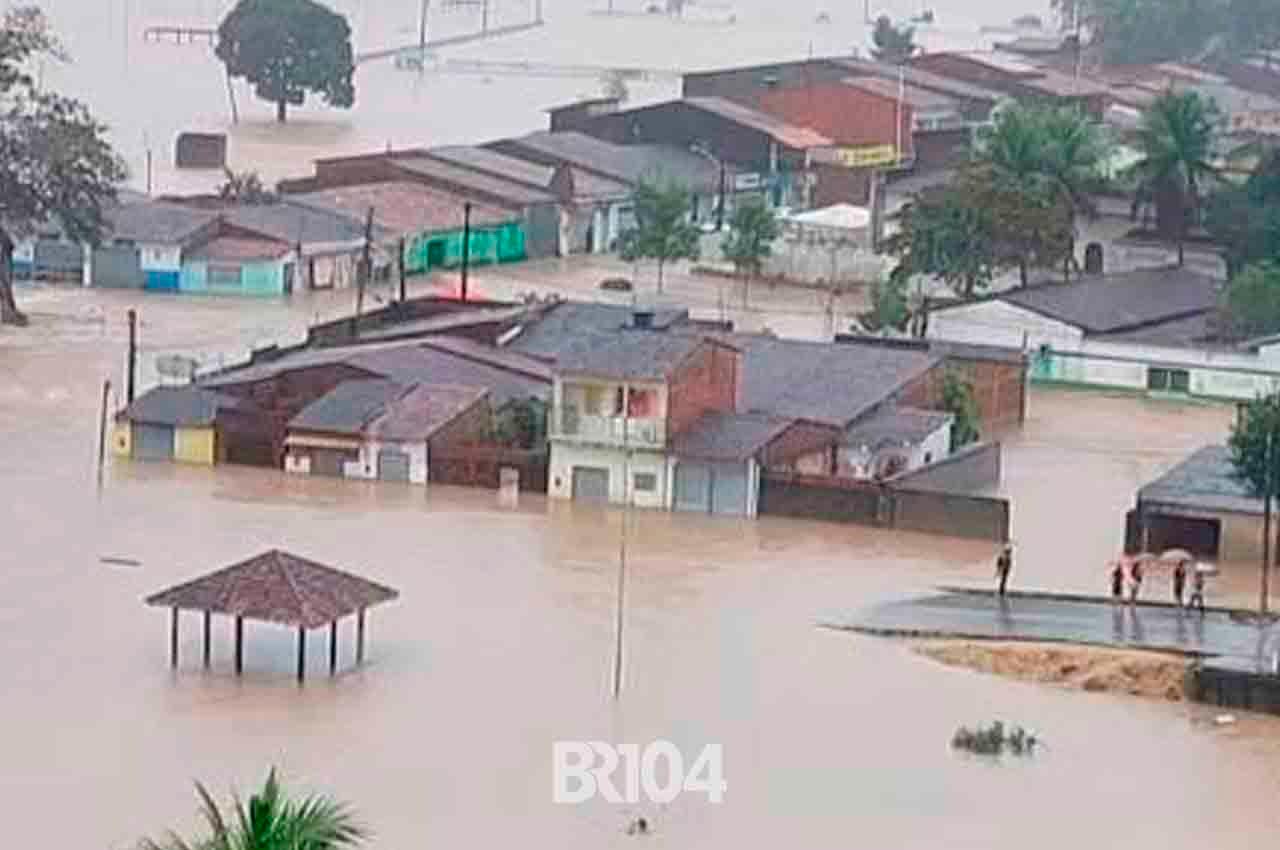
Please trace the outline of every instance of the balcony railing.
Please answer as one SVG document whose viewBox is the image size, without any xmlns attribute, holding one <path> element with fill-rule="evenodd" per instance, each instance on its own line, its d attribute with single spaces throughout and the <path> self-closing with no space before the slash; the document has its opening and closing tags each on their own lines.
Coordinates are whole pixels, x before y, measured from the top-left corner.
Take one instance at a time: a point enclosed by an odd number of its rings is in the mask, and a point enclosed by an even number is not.
<svg viewBox="0 0 1280 850">
<path fill-rule="evenodd" d="M 571 409 L 561 409 L 555 419 L 554 437 L 577 440 L 581 442 L 609 445 L 660 448 L 666 446 L 665 420 L 660 418 L 637 418 L 631 417 L 582 415 Z"/>
</svg>

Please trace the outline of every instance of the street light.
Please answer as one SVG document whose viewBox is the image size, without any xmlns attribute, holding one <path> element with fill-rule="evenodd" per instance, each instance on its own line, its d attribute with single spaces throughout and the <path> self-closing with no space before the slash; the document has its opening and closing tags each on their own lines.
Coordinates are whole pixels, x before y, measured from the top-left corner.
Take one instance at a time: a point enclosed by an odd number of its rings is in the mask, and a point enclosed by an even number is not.
<svg viewBox="0 0 1280 850">
<path fill-rule="evenodd" d="M 726 198 L 726 166 L 724 161 L 714 155 L 704 143 L 696 142 L 689 147 L 692 152 L 709 160 L 718 167 L 719 175 L 716 230 L 723 231 Z"/>
</svg>

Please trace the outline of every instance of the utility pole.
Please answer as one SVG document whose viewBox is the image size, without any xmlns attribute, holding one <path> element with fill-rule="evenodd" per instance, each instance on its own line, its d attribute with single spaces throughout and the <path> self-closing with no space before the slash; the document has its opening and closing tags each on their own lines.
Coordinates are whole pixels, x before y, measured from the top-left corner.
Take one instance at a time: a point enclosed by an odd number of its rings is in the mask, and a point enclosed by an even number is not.
<svg viewBox="0 0 1280 850">
<path fill-rule="evenodd" d="M 482 23 L 481 32 L 486 34 L 488 30 L 489 14 L 489 0 L 482 0 Z"/>
<path fill-rule="evenodd" d="M 419 44 L 420 54 L 419 60 L 425 65 L 425 53 L 427 41 L 427 20 L 429 0 L 422 0 L 420 10 Z"/>
<path fill-rule="evenodd" d="M 362 312 L 365 290 L 372 273 L 372 264 L 371 249 L 374 209 L 371 205 L 368 210 L 365 225 L 364 242 L 359 270 L 357 276 L 357 293 L 354 334 L 358 336 L 359 330 L 359 322 Z"/>
<path fill-rule="evenodd" d="M 107 439 L 106 435 L 109 399 L 111 383 L 107 378 L 103 383 L 100 410 L 97 473 L 98 484 L 101 485 L 107 447 Z"/>
<path fill-rule="evenodd" d="M 403 237 L 398 241 L 397 251 L 399 283 L 399 300 L 402 305 L 407 300 L 406 289 L 405 240 Z"/>
<path fill-rule="evenodd" d="M 1274 448 L 1276 424 L 1272 421 L 1266 435 L 1264 455 L 1265 472 L 1263 542 L 1263 557 L 1261 569 L 1260 613 L 1265 616 L 1268 610 L 1269 592 L 1269 575 L 1271 567 L 1271 531 L 1273 491 L 1276 485 Z"/>
<path fill-rule="evenodd" d="M 716 230 L 719 232 L 723 230 L 725 213 L 726 199 L 726 166 L 724 160 L 720 158 L 719 163 L 719 194 L 717 208 L 717 219 Z"/>
<path fill-rule="evenodd" d="M 471 232 L 470 227 L 472 203 L 467 200 L 464 204 L 464 221 L 461 270 L 460 295 L 462 301 L 466 303 L 468 296 L 468 283 L 470 256 L 470 240 Z"/>
<path fill-rule="evenodd" d="M 131 404 L 135 397 L 135 384 L 137 353 L 137 312 L 130 308 L 127 312 L 128 332 L 127 366 L 126 381 L 126 403 Z"/>
<path fill-rule="evenodd" d="M 630 475 L 630 455 L 628 441 L 629 420 L 628 416 L 630 388 L 624 385 L 622 428 L 622 440 L 624 457 L 623 478 L 624 503 L 621 515 L 621 525 L 619 545 L 619 564 L 616 594 L 615 639 L 612 690 L 612 696 L 615 701 L 619 698 L 622 684 L 623 644 L 627 551 L 627 528 L 632 498 Z"/>
</svg>

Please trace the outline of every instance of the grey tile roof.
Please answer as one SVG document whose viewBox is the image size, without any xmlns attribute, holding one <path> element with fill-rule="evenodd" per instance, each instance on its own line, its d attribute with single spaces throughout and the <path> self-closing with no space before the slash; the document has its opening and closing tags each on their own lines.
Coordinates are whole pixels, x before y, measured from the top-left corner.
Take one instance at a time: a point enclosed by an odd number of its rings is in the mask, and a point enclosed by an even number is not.
<svg viewBox="0 0 1280 850">
<path fill-rule="evenodd" d="M 196 385 L 179 386 L 158 386 L 138 397 L 121 413 L 121 418 L 131 422 L 180 427 L 203 426 L 213 424 L 219 410 L 242 408 L 247 404 L 237 398 L 206 389 Z"/>
<path fill-rule="evenodd" d="M 364 427 L 363 432 L 368 437 L 385 440 L 424 441 L 485 398 L 487 391 L 482 388 L 433 384 L 418 384 L 402 396 L 387 403 L 381 412 Z"/>
<path fill-rule="evenodd" d="M 741 406 L 744 411 L 794 418 L 803 418 L 843 427 L 884 401 L 913 379 L 928 371 L 941 359 L 940 355 L 916 349 L 845 343 L 837 344 L 794 341 L 755 335 L 734 335 L 728 339 L 743 352 L 743 381 Z"/>
<path fill-rule="evenodd" d="M 996 295 L 999 299 L 1039 314 L 1082 329 L 1088 334 L 1113 333 L 1171 320 L 1184 318 L 1213 309 L 1217 303 L 1220 281 L 1184 268 L 1157 268 L 1132 271 L 1063 283 L 1050 283 L 1012 290 Z"/>
<path fill-rule="evenodd" d="M 541 377 L 533 368 L 516 370 L 505 368 L 500 356 L 489 360 L 453 353 L 443 348 L 426 345 L 421 341 L 399 341 L 299 351 L 277 359 L 226 371 L 202 380 L 201 386 L 212 388 L 249 384 L 301 369 L 339 364 L 367 373 L 370 378 L 384 378 L 404 384 L 423 383 L 451 384 L 486 388 L 490 391 L 492 404 L 497 408 L 512 400 L 529 398 L 548 399 L 551 393 L 550 377 Z"/>
<path fill-rule="evenodd" d="M 1177 508 L 1213 512 L 1220 511 L 1258 515 L 1262 513 L 1262 501 L 1251 496 L 1244 482 L 1235 477 L 1229 449 L 1222 445 L 1209 445 L 1201 448 L 1157 479 L 1141 488 L 1138 495 L 1140 503 L 1157 503 Z"/>
<path fill-rule="evenodd" d="M 866 447 L 875 451 L 888 446 L 910 446 L 917 445 L 944 426 L 954 418 L 950 413 L 907 407 L 899 407 L 890 405 L 857 420 L 845 430 L 843 444 L 850 447 Z"/>
<path fill-rule="evenodd" d="M 217 211 L 193 208 L 178 204 L 148 200 L 139 202 L 125 203 L 106 211 L 106 215 L 110 238 L 141 243 L 153 243 L 169 245 L 181 244 L 217 220 Z"/>
<path fill-rule="evenodd" d="M 354 216 L 285 201 L 279 203 L 252 205 L 236 205 L 222 210 L 222 218 L 230 224 L 268 236 L 292 246 L 301 243 L 305 246 L 309 244 L 362 243 L 364 236 L 364 222 Z M 380 234 L 375 229 L 375 238 Z"/>
<path fill-rule="evenodd" d="M 346 380 L 329 392 L 305 407 L 287 424 L 289 429 L 353 435 L 361 434 L 365 426 L 382 412 L 387 403 L 398 398 L 407 392 L 407 386 L 388 380 L 380 379 Z"/>
<path fill-rule="evenodd" d="M 550 183 L 555 171 L 554 167 L 534 163 L 481 147 L 460 145 L 432 148 L 425 153 L 428 157 L 452 163 L 459 166 L 544 190 Z"/>
<path fill-rule="evenodd" d="M 520 183 L 487 174 L 443 160 L 424 156 L 411 158 L 397 158 L 393 163 L 399 168 L 415 176 L 448 184 L 448 190 L 463 192 L 469 190 L 483 194 L 488 201 L 516 207 L 554 203 L 556 198 L 544 189 L 536 189 Z"/>
<path fill-rule="evenodd" d="M 755 455 L 791 425 L 792 419 L 749 414 L 738 414 L 714 412 L 705 414 L 684 431 L 674 436 L 672 443 L 672 452 L 680 458 L 710 461 L 743 461 Z"/>
<path fill-rule="evenodd" d="M 803 150 L 831 146 L 834 142 L 821 134 L 808 128 L 792 124 L 771 115 L 753 109 L 725 98 L 711 96 L 685 98 L 683 103 L 696 109 L 711 113 L 719 117 L 767 135 L 779 143 L 797 150 Z"/>
<path fill-rule="evenodd" d="M 519 138 L 493 143 L 494 147 L 515 150 L 523 149 L 532 152 L 530 158 L 537 160 L 547 159 L 576 166 L 631 185 L 643 181 L 676 181 L 698 191 L 716 190 L 719 185 L 719 169 L 716 164 L 701 156 L 677 147 L 651 144 L 617 145 L 575 131 L 563 132 L 540 131 Z"/>
<path fill-rule="evenodd" d="M 674 370 L 704 344 L 705 338 L 686 333 L 657 330 L 624 329 L 608 333 L 578 334 L 572 337 L 570 343 L 559 352 L 555 364 L 556 374 L 581 374 L 617 380 L 634 380 L 657 381 L 667 379 Z"/>
<path fill-rule="evenodd" d="M 506 346 L 521 353 L 553 362 L 562 352 L 571 348 L 575 337 L 586 333 L 615 332 L 631 323 L 634 311 L 629 307 L 595 303 L 567 301 L 554 305 L 539 317 L 526 324 Z M 658 329 L 665 329 L 687 323 L 689 319 L 688 310 L 660 310 L 655 312 L 653 326 Z"/>
<path fill-rule="evenodd" d="M 900 67 L 895 65 L 854 58 L 833 60 L 853 72 L 857 72 L 892 80 L 896 82 L 900 72 L 907 83 L 921 88 L 971 100 L 987 101 L 993 104 L 1004 98 L 1003 94 L 992 89 L 909 66 Z"/>
</svg>

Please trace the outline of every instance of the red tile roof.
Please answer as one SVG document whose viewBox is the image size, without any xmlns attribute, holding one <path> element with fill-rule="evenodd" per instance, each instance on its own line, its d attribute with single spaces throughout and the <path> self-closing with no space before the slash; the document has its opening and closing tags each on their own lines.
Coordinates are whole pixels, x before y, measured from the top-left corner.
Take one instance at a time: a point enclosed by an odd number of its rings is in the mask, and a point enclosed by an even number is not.
<svg viewBox="0 0 1280 850">
<path fill-rule="evenodd" d="M 909 102 L 901 106 L 882 95 L 840 82 L 795 88 L 782 88 L 761 94 L 759 103 L 762 110 L 782 120 L 807 127 L 843 146 L 893 145 L 900 136 L 904 148 L 903 155 L 908 158 L 912 155 L 911 130 L 913 112 Z M 900 119 L 902 124 L 901 134 L 895 131 L 895 119 Z"/>
</svg>

